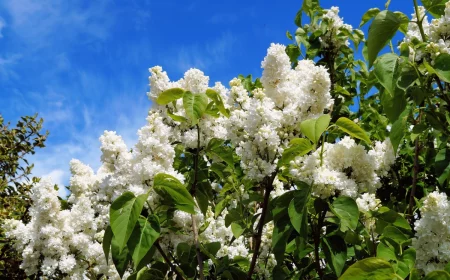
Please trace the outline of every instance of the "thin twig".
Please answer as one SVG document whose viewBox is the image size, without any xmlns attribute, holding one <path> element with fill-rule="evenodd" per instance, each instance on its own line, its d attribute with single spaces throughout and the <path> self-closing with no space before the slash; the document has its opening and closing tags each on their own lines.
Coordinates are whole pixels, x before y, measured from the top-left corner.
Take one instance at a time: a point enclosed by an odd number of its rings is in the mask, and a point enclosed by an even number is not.
<svg viewBox="0 0 450 280">
<path fill-rule="evenodd" d="M 249 280 L 251 279 L 255 269 L 261 243 L 262 234 L 267 211 L 269 205 L 270 193 L 273 189 L 273 182 L 277 173 L 278 172 L 274 172 L 271 177 L 265 177 L 265 191 L 264 198 L 263 202 L 261 206 L 262 210 L 260 218 L 257 227 L 257 231 L 254 235 L 253 242 L 252 242 L 254 247 L 253 252 L 252 260 L 250 266 L 250 268 L 247 275 L 247 279 Z"/>
</svg>

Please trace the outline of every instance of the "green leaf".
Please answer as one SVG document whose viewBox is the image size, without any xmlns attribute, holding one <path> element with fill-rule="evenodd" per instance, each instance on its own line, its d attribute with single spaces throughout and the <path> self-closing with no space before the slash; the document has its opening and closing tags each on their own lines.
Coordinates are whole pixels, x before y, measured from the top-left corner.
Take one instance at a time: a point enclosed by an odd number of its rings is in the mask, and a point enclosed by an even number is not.
<svg viewBox="0 0 450 280">
<path fill-rule="evenodd" d="M 333 201 L 331 209 L 334 214 L 340 219 L 340 228 L 343 233 L 349 229 L 355 230 L 357 226 L 359 217 L 359 210 L 355 200 L 349 197 L 344 196 L 340 196 Z"/>
<path fill-rule="evenodd" d="M 376 253 L 376 257 L 381 258 L 387 261 L 392 261 L 390 260 L 396 261 L 397 259 L 395 252 L 395 249 L 390 247 L 382 242 L 380 242 L 377 247 Z"/>
<path fill-rule="evenodd" d="M 106 257 L 106 262 L 108 265 L 109 259 L 109 255 L 111 246 L 111 242 L 113 237 L 113 233 L 110 226 L 108 226 L 105 230 L 104 236 L 103 238 L 102 245 L 105 257 Z"/>
<path fill-rule="evenodd" d="M 446 149 L 440 149 L 435 158 L 435 164 L 436 174 L 438 177 L 439 184 L 442 186 L 446 180 L 450 177 L 450 150 Z"/>
<path fill-rule="evenodd" d="M 381 103 L 383 107 L 384 112 L 388 118 L 391 123 L 393 123 L 397 120 L 400 115 L 404 110 L 406 108 L 407 102 L 404 90 L 397 88 L 396 87 L 394 95 L 391 94 L 382 89 L 380 92 L 381 96 Z"/>
<path fill-rule="evenodd" d="M 206 151 L 213 154 L 218 157 L 226 163 L 231 167 L 234 167 L 233 151 L 230 146 L 226 145 L 224 140 L 215 138 L 212 138 L 209 142 L 206 148 Z"/>
<path fill-rule="evenodd" d="M 375 61 L 374 68 L 374 73 L 381 85 L 385 88 L 387 92 L 393 96 L 397 87 L 397 82 L 399 74 L 398 68 L 400 59 L 398 55 L 392 53 L 388 53 L 381 56 Z"/>
<path fill-rule="evenodd" d="M 299 181 L 295 183 L 299 189 L 293 193 L 293 197 L 290 203 L 289 202 L 288 212 L 291 223 L 296 231 L 299 233 L 308 229 L 302 228 L 304 226 L 303 215 L 307 210 L 306 206 L 309 199 L 310 198 L 311 186 L 305 183 Z"/>
<path fill-rule="evenodd" d="M 389 135 L 394 151 L 395 155 L 397 153 L 398 147 L 405 134 L 407 127 L 407 121 L 409 114 L 409 108 L 405 109 L 398 119 L 393 124 Z"/>
<path fill-rule="evenodd" d="M 129 192 L 125 192 L 112 203 L 110 210 L 110 223 L 112 231 L 120 252 L 126 247 L 127 242 L 131 235 L 133 231 L 138 218 L 142 211 L 144 203 L 147 200 L 148 194 L 143 194 L 136 197 L 133 193 Z"/>
<path fill-rule="evenodd" d="M 174 202 L 176 208 L 180 210 L 191 214 L 195 214 L 194 206 L 195 208 L 195 202 L 191 195 L 180 181 L 171 175 L 160 173 L 155 176 L 154 181 L 154 187 L 155 191 L 165 193 L 171 197 Z"/>
<path fill-rule="evenodd" d="M 168 111 L 167 114 L 167 115 L 175 121 L 180 122 L 185 122 L 188 120 L 185 117 L 169 113 Z"/>
<path fill-rule="evenodd" d="M 323 115 L 316 119 L 310 119 L 303 121 L 300 125 L 301 132 L 307 137 L 315 144 L 317 144 L 322 134 L 328 127 L 330 120 L 330 115 L 326 114 L 327 115 Z"/>
<path fill-rule="evenodd" d="M 436 73 L 441 80 L 447 83 L 450 83 L 450 54 L 444 53 L 440 53 L 435 59 L 434 70 L 435 68 Z"/>
<path fill-rule="evenodd" d="M 229 111 L 225 109 L 224 104 L 222 98 L 219 93 L 211 89 L 207 89 L 206 91 L 206 95 L 212 100 L 213 100 L 215 104 L 221 113 L 228 118 L 229 116 Z"/>
<path fill-rule="evenodd" d="M 392 38 L 395 34 L 402 23 L 402 20 L 394 13 L 390 11 L 386 10 L 377 14 L 369 28 L 368 34 L 367 45 L 369 68 L 370 68 L 377 57 L 378 53 L 383 49 Z"/>
<path fill-rule="evenodd" d="M 426 10 L 432 14 L 435 18 L 439 18 L 439 17 L 444 15 L 445 13 L 445 3 L 449 0 L 422 0 L 422 3 Z"/>
<path fill-rule="evenodd" d="M 160 227 L 158 217 L 151 215 L 146 218 L 140 217 L 137 222 L 133 232 L 127 244 L 134 263 L 134 269 L 139 265 L 141 261 L 150 250 L 154 243 L 160 236 Z"/>
<path fill-rule="evenodd" d="M 383 237 L 391 240 L 400 245 L 409 239 L 408 238 L 408 237 L 403 234 L 400 230 L 393 226 L 386 226 L 383 231 Z"/>
<path fill-rule="evenodd" d="M 361 22 L 359 26 L 360 28 L 369 21 L 381 12 L 380 11 L 378 8 L 370 8 L 363 16 Z"/>
<path fill-rule="evenodd" d="M 236 239 L 240 237 L 245 230 L 246 229 L 239 224 L 240 223 L 232 222 L 231 224 L 231 228 L 233 235 Z"/>
<path fill-rule="evenodd" d="M 450 280 L 450 275 L 448 272 L 441 270 L 436 270 L 438 271 L 433 271 L 427 274 L 425 278 L 422 279 L 424 280 Z"/>
<path fill-rule="evenodd" d="M 322 248 L 324 252 L 325 256 L 327 262 L 338 277 L 340 276 L 345 265 L 347 257 L 347 247 L 345 242 L 343 238 L 339 236 L 335 235 L 334 236 L 326 237 L 322 239 Z"/>
<path fill-rule="evenodd" d="M 188 91 L 184 93 L 183 98 L 183 104 L 186 114 L 190 119 L 193 125 L 197 124 L 199 120 L 203 115 L 207 107 L 208 103 L 208 99 L 205 93 L 195 93 L 195 94 Z"/>
<path fill-rule="evenodd" d="M 342 130 L 351 136 L 355 138 L 360 139 L 366 142 L 370 145 L 371 145 L 371 143 L 370 139 L 366 133 L 359 125 L 345 117 L 341 117 L 336 121 L 336 125 Z"/>
<path fill-rule="evenodd" d="M 311 151 L 313 147 L 310 141 L 306 139 L 302 138 L 295 138 L 290 141 L 290 144 L 288 148 L 284 150 L 281 158 L 279 162 L 279 166 L 285 165 L 289 165 L 289 163 L 297 157 L 302 156 L 306 154 Z"/>
<path fill-rule="evenodd" d="M 131 259 L 129 252 L 127 247 L 121 248 L 121 245 L 116 238 L 116 236 L 113 236 L 111 243 L 111 250 L 113 262 L 120 277 L 122 277 L 126 270 Z"/>
<path fill-rule="evenodd" d="M 395 274 L 394 269 L 389 262 L 379 258 L 368 258 L 358 261 L 349 267 L 339 279 L 340 280 L 391 280 L 395 278 Z"/>
<path fill-rule="evenodd" d="M 302 14 L 303 12 L 301 8 L 297 13 L 295 17 L 295 18 L 294 22 L 297 27 L 301 27 L 302 25 Z"/>
<path fill-rule="evenodd" d="M 182 97 L 184 97 L 183 96 L 185 92 L 183 89 L 179 88 L 173 88 L 169 89 L 160 93 L 160 94 L 156 100 L 157 104 L 161 105 L 165 105 Z"/>
<path fill-rule="evenodd" d="M 293 229 L 289 220 L 289 217 L 283 216 L 274 223 L 273 235 L 272 236 L 272 250 L 278 263 L 282 263 L 284 259 L 284 255 L 288 239 Z"/>
<path fill-rule="evenodd" d="M 287 46 L 286 45 L 285 51 L 289 58 L 290 58 L 290 62 L 293 63 L 297 62 L 298 58 L 299 57 L 301 52 L 299 47 L 297 45 L 291 44 Z"/>
</svg>

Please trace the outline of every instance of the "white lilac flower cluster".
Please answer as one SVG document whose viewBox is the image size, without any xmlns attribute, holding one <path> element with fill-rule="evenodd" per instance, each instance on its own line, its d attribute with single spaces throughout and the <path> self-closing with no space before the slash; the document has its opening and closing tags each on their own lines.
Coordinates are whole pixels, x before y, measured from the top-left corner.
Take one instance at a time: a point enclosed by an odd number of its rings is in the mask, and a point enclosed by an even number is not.
<svg viewBox="0 0 450 280">
<path fill-rule="evenodd" d="M 450 2 L 445 3 L 445 14 L 440 17 L 429 22 L 428 19 L 425 8 L 419 5 L 419 17 L 423 19 L 422 23 L 424 34 L 428 39 L 429 42 L 424 50 L 419 50 L 415 51 L 410 45 L 410 61 L 420 61 L 426 53 L 431 56 L 432 63 L 437 56 L 442 53 L 450 54 Z M 412 20 L 408 25 L 408 30 L 404 39 L 404 43 L 410 43 L 416 40 L 416 41 L 423 42 L 423 40 L 418 24 L 416 23 L 417 19 L 416 13 L 412 13 Z"/>
<path fill-rule="evenodd" d="M 420 210 L 421 218 L 415 222 L 416 239 L 414 237 L 412 244 L 416 251 L 421 253 L 416 255 L 416 267 L 423 270 L 426 273 L 436 270 L 443 270 L 446 264 L 450 262 L 450 206 L 448 200 L 447 195 L 436 190 L 426 197 Z"/>
<path fill-rule="evenodd" d="M 323 31 L 326 30 L 326 33 L 319 37 L 322 47 L 328 49 L 332 49 L 335 51 L 339 50 L 343 46 L 349 46 L 350 44 L 348 40 L 348 34 L 353 31 L 353 27 L 351 25 L 343 23 L 343 18 L 339 17 L 339 7 L 334 6 L 329 9 L 325 10 L 325 14 L 323 15 L 322 19 L 319 23 L 315 23 L 310 26 L 312 32 L 319 30 Z M 362 35 L 362 31 L 358 30 Z M 326 24 L 326 29 L 323 25 Z"/>
<path fill-rule="evenodd" d="M 313 195 L 325 198 L 338 194 L 356 198 L 360 192 L 374 193 L 376 189 L 381 186 L 380 177 L 386 176 L 395 159 L 393 148 L 391 143 L 388 138 L 383 142 L 377 142 L 373 150 L 367 151 L 364 146 L 357 144 L 350 137 L 346 136 L 337 143 L 333 144 L 325 143 L 321 157 L 322 150 L 318 149 L 310 155 L 295 158 L 290 164 L 290 174 L 298 179 L 308 183 L 313 184 Z"/>
<path fill-rule="evenodd" d="M 299 134 L 298 128 L 301 121 L 318 116 L 326 109 L 330 108 L 333 102 L 329 93 L 330 81 L 326 68 L 319 66 L 315 66 L 313 62 L 309 60 L 300 61 L 295 69 L 292 69 L 289 59 L 285 51 L 285 46 L 273 43 L 268 50 L 267 55 L 262 63 L 263 73 L 261 80 L 264 89 L 256 89 L 251 93 L 252 99 L 239 80 L 235 79 L 230 82 L 231 89 L 229 102 L 231 110 L 231 114 L 228 120 L 228 137 L 236 148 L 236 152 L 241 158 L 241 166 L 249 178 L 259 181 L 273 173 L 276 169 L 277 161 L 288 141 Z"/>
</svg>

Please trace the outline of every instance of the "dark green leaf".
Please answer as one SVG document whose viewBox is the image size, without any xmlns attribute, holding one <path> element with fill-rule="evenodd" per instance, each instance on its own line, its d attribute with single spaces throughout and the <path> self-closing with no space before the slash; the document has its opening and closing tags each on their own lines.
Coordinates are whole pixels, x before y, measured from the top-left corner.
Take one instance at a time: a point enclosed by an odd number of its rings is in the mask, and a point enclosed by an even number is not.
<svg viewBox="0 0 450 280">
<path fill-rule="evenodd" d="M 113 233 L 110 226 L 108 226 L 105 230 L 104 236 L 103 238 L 102 245 L 105 257 L 106 257 L 106 262 L 108 265 L 109 259 L 109 254 L 111 246 L 111 242 L 113 237 Z"/>
<path fill-rule="evenodd" d="M 301 182 L 295 182 L 299 190 L 295 191 L 293 194 L 293 198 L 289 205 L 288 212 L 291 223 L 296 231 L 299 233 L 306 230 L 304 227 L 302 230 L 302 226 L 304 226 L 303 215 L 307 211 L 306 206 L 309 199 L 311 190 L 311 186 L 305 183 Z"/>
<path fill-rule="evenodd" d="M 431 13 L 434 17 L 439 18 L 439 17 L 444 15 L 445 13 L 445 3 L 448 1 L 446 0 L 423 0 L 421 1 L 426 10 Z"/>
<path fill-rule="evenodd" d="M 160 227 L 158 218 L 154 215 L 150 215 L 146 219 L 142 217 L 139 218 L 134 230 L 127 244 L 131 255 L 133 260 L 135 269 L 139 265 L 141 261 L 150 250 L 154 242 L 159 238 L 160 232 Z"/>
<path fill-rule="evenodd" d="M 389 135 L 394 151 L 394 153 L 397 153 L 398 147 L 400 143 L 403 138 L 407 128 L 407 121 L 409 114 L 409 108 L 407 108 L 393 124 Z"/>
<path fill-rule="evenodd" d="M 450 54 L 444 53 L 440 53 L 435 59 L 434 70 L 435 68 L 436 73 L 442 81 L 447 82 L 445 83 L 450 83 Z"/>
<path fill-rule="evenodd" d="M 180 210 L 191 214 L 195 214 L 194 206 L 195 208 L 195 202 L 191 195 L 180 181 L 171 175 L 165 174 L 160 173 L 155 176 L 154 181 L 154 187 L 157 192 L 163 192 L 168 194 L 173 200 L 176 208 Z"/>
<path fill-rule="evenodd" d="M 347 247 L 345 241 L 340 236 L 334 235 L 335 236 L 326 237 L 322 239 L 322 248 L 324 251 L 325 257 L 332 270 L 335 272 L 336 276 L 340 276 L 345 265 L 347 257 Z"/>
<path fill-rule="evenodd" d="M 368 59 L 370 68 L 377 57 L 378 53 L 383 49 L 392 38 L 395 34 L 402 23 L 401 19 L 394 13 L 390 11 L 386 10 L 377 14 L 369 28 L 367 43 Z"/>
<path fill-rule="evenodd" d="M 388 53 L 381 56 L 375 61 L 374 68 L 374 73 L 381 85 L 385 88 L 387 92 L 393 96 L 397 87 L 397 81 L 399 74 L 398 68 L 399 66 L 399 56 L 392 53 Z"/>
<path fill-rule="evenodd" d="M 340 196 L 333 201 L 331 209 L 334 214 L 340 219 L 340 227 L 341 231 L 345 232 L 349 229 L 355 230 L 357 226 L 359 217 L 359 210 L 355 200 L 349 197 L 344 196 Z"/>
<path fill-rule="evenodd" d="M 111 242 L 111 250 L 113 262 L 120 276 L 121 277 L 122 277 L 127 268 L 131 258 L 127 247 L 121 248 L 121 245 L 116 239 L 114 235 Z"/>
<path fill-rule="evenodd" d="M 127 242 L 131 235 L 134 229 L 135 225 L 142 210 L 145 202 L 147 200 L 148 194 L 143 194 L 136 197 L 133 193 L 129 192 L 125 192 L 112 203 L 110 210 L 110 223 L 111 227 L 116 243 L 119 247 L 119 251 L 126 247 Z"/>
</svg>

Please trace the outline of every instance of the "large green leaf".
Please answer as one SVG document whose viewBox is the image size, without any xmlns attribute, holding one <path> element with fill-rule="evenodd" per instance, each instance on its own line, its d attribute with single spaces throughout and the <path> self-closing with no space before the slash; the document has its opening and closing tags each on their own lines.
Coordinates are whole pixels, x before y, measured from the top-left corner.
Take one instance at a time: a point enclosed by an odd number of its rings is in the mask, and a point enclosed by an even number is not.
<svg viewBox="0 0 450 280">
<path fill-rule="evenodd" d="M 284 254 L 285 252 L 288 239 L 293 229 L 289 220 L 289 217 L 285 216 L 277 220 L 274 224 L 274 228 L 272 236 L 272 250 L 278 263 L 282 263 L 284 258 Z"/>
<path fill-rule="evenodd" d="M 349 229 L 355 230 L 357 226 L 359 217 L 359 210 L 355 200 L 349 197 L 344 196 L 340 196 L 334 200 L 331 206 L 332 211 L 340 220 L 340 227 L 341 231 L 345 232 Z"/>
<path fill-rule="evenodd" d="M 394 13 L 390 11 L 386 10 L 377 14 L 374 19 L 369 28 L 367 43 L 368 59 L 370 68 L 377 57 L 378 53 L 383 49 L 392 38 L 395 34 L 402 23 L 402 20 Z"/>
<path fill-rule="evenodd" d="M 183 104 L 186 114 L 190 119 L 193 125 L 197 124 L 199 120 L 203 115 L 207 107 L 208 103 L 208 97 L 203 93 L 195 93 L 195 94 L 188 91 L 184 93 L 183 98 Z"/>
<path fill-rule="evenodd" d="M 340 236 L 334 235 L 335 236 L 325 237 L 322 240 L 322 248 L 324 252 L 327 262 L 338 277 L 340 276 L 345 265 L 347 258 L 347 247 L 345 241 Z"/>
<path fill-rule="evenodd" d="M 407 99 L 406 101 L 405 91 L 396 87 L 394 95 L 393 95 L 383 89 L 380 90 L 381 98 L 381 103 L 383 107 L 383 110 L 386 115 L 391 123 L 394 123 L 399 117 L 402 112 L 403 112 L 407 105 Z"/>
<path fill-rule="evenodd" d="M 407 121 L 409 114 L 409 108 L 407 108 L 393 124 L 389 135 L 394 151 L 394 153 L 397 153 L 398 147 L 405 134 L 407 127 Z"/>
<path fill-rule="evenodd" d="M 336 121 L 336 125 L 342 130 L 351 136 L 362 140 L 366 142 L 370 145 L 371 143 L 369 136 L 367 134 L 359 125 L 345 117 L 341 117 Z"/>
<path fill-rule="evenodd" d="M 311 143 L 308 139 L 302 138 L 295 138 L 291 140 L 288 148 L 284 150 L 281 158 L 279 162 L 279 165 L 287 165 L 298 156 L 302 156 L 306 154 L 311 151 L 313 147 L 312 147 Z"/>
<path fill-rule="evenodd" d="M 180 210 L 191 214 L 195 214 L 194 206 L 195 208 L 195 202 L 191 195 L 180 181 L 171 175 L 160 173 L 155 176 L 154 181 L 154 190 L 160 193 L 165 193 L 169 195 L 174 202 L 176 208 Z"/>
<path fill-rule="evenodd" d="M 185 91 L 183 89 L 179 88 L 172 88 L 165 91 L 161 92 L 156 101 L 159 105 L 165 105 L 182 97 L 183 97 Z"/>
<path fill-rule="evenodd" d="M 121 278 L 127 269 L 131 259 L 127 245 L 123 248 L 121 248 L 121 246 L 115 236 L 113 236 L 111 243 L 111 249 L 112 259 L 115 266 Z"/>
<path fill-rule="evenodd" d="M 436 73 L 441 80 L 447 83 L 450 83 L 450 54 L 444 53 L 442 53 L 436 57 L 434 67 Z"/>
<path fill-rule="evenodd" d="M 135 225 L 142 210 L 144 204 L 148 197 L 148 194 L 142 194 L 137 197 L 131 192 L 125 192 L 112 203 L 110 210 L 110 223 L 113 234 L 120 251 L 126 247 L 127 242 L 131 235 L 134 229 Z"/>
<path fill-rule="evenodd" d="M 397 87 L 397 83 L 398 77 L 400 72 L 398 70 L 400 57 L 397 55 L 392 53 L 388 53 L 381 56 L 375 61 L 374 68 L 374 73 L 380 83 L 385 89 L 387 92 L 393 96 Z"/>
<path fill-rule="evenodd" d="M 107 265 L 109 261 L 109 255 L 111 246 L 111 242 L 113 237 L 113 233 L 110 226 L 109 226 L 105 229 L 104 238 L 103 236 L 102 246 L 106 260 Z"/>
<path fill-rule="evenodd" d="M 311 119 L 303 121 L 300 125 L 301 132 L 307 137 L 314 143 L 317 144 L 322 134 L 327 128 L 329 124 L 330 120 L 330 115 L 326 114 L 327 115 L 323 115 L 316 119 Z"/>
<path fill-rule="evenodd" d="M 133 260 L 135 269 L 139 265 L 141 261 L 150 250 L 154 243 L 160 236 L 160 227 L 158 217 L 151 215 L 146 218 L 140 217 L 137 222 L 130 238 L 127 244 L 129 250 Z"/>
<path fill-rule="evenodd" d="M 422 279 L 424 280 L 450 280 L 450 275 L 448 272 L 441 270 L 436 270 L 438 271 L 433 271 L 427 274 L 425 278 Z"/>
<path fill-rule="evenodd" d="M 443 15 L 445 14 L 445 3 L 449 0 L 423 0 L 421 1 L 426 10 L 431 13 L 434 17 L 438 18 Z"/>
<path fill-rule="evenodd" d="M 349 267 L 339 279 L 340 280 L 391 280 L 395 278 L 395 274 L 394 269 L 389 262 L 379 258 L 371 257 L 373 258 L 368 258 L 358 261 Z"/>
<path fill-rule="evenodd" d="M 291 223 L 296 231 L 300 234 L 302 231 L 308 230 L 304 226 L 304 217 L 303 219 L 304 214 L 307 210 L 306 206 L 309 199 L 310 198 L 311 186 L 305 183 L 301 182 L 296 182 L 298 190 L 293 193 L 293 197 L 289 205 L 288 209 L 288 213 Z"/>
</svg>

